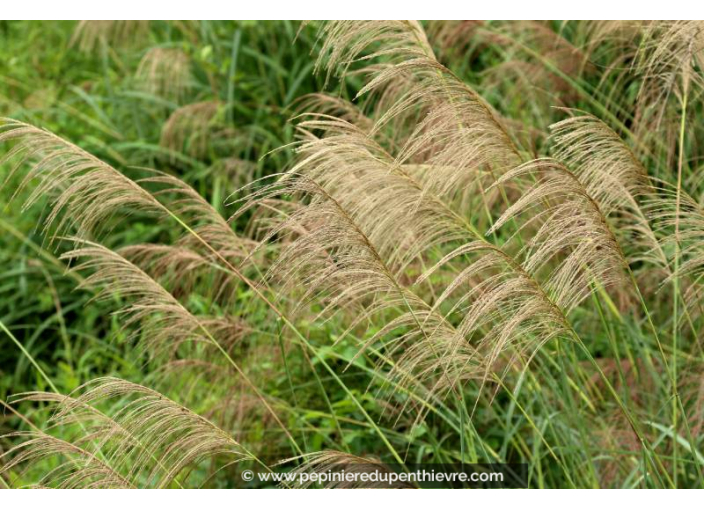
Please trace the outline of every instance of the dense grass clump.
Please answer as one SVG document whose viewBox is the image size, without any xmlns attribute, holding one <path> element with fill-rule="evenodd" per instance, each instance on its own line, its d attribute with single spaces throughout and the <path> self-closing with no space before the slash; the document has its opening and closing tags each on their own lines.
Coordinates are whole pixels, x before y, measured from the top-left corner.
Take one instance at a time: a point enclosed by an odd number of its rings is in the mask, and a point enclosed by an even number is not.
<svg viewBox="0 0 704 510">
<path fill-rule="evenodd" d="M 284 23 L 87 21 L 72 24 L 4 24 L 0 33 L 5 63 L 0 69 L 2 208 L 0 231 L 3 280 L 0 286 L 0 403 L 4 408 L 0 480 L 7 486 L 94 487 L 239 487 L 241 469 L 322 471 L 334 464 L 526 463 L 530 487 L 704 487 L 702 357 L 704 234 L 701 113 L 703 24 L 696 22 L 366 22 Z"/>
</svg>

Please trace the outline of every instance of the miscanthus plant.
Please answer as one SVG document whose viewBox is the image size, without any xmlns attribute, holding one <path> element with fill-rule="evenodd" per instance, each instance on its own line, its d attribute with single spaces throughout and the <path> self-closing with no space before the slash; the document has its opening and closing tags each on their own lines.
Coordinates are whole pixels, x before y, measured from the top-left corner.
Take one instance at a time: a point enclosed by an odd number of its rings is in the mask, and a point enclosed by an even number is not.
<svg viewBox="0 0 704 510">
<path fill-rule="evenodd" d="M 325 470 L 334 464 L 443 462 L 527 463 L 530 487 L 701 487 L 704 480 L 701 275 L 704 264 L 704 222 L 700 127 L 703 27 L 699 22 L 618 22 L 572 24 L 385 21 L 320 24 L 316 70 L 330 84 L 341 83 L 340 93 L 307 95 L 296 102 L 294 158 L 276 174 L 232 187 L 225 214 L 172 172 L 139 168 L 117 169 L 58 135 L 22 122 L 5 119 L 0 132 L 8 181 L 18 181 L 27 208 L 47 203 L 44 226 L 46 245 L 57 249 L 81 288 L 114 307 L 122 339 L 147 373 L 140 381 L 103 374 L 62 396 L 38 363 L 33 366 L 55 391 L 22 393 L 2 405 L 22 418 L 0 467 L 5 484 L 59 487 L 188 487 L 237 485 L 239 468 Z M 229 134 L 217 127 L 218 102 L 204 101 L 178 109 L 163 126 L 161 145 L 196 156 Z M 189 88 L 189 59 L 178 49 L 155 48 L 144 55 L 137 74 L 148 91 L 179 99 Z M 85 50 L 134 38 L 146 29 L 141 25 L 92 26 L 86 21 L 77 33 Z M 168 226 L 177 241 L 115 245 L 113 232 L 128 229 L 134 217 Z M 482 58 L 496 63 L 481 75 L 481 93 L 461 77 Z M 24 417 L 21 408 L 52 409 L 41 424 Z M 358 84 L 358 92 L 348 99 L 348 84 Z M 3 323 L 3 332 L 24 348 Z"/>
</svg>

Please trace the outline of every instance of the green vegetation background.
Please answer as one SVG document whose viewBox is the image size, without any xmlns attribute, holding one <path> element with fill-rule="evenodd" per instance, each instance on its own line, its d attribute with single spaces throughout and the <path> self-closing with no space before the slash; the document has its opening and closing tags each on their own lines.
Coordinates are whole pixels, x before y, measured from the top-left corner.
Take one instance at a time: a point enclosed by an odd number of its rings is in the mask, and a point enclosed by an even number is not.
<svg viewBox="0 0 704 510">
<path fill-rule="evenodd" d="M 289 168 L 293 160 L 294 127 L 290 121 L 300 97 L 326 89 L 325 76 L 314 72 L 319 43 L 316 23 L 302 28 L 298 22 L 151 22 L 146 31 L 132 33 L 104 45 L 75 38 L 77 22 L 4 22 L 0 22 L 0 115 L 43 127 L 74 143 L 129 175 L 142 175 L 141 167 L 156 168 L 185 180 L 227 218 L 226 198 L 245 183 Z M 301 353 L 284 350 L 279 323 L 245 288 L 238 295 L 254 333 L 251 342 L 272 347 L 277 357 L 264 354 L 248 360 L 250 375 L 267 381 L 266 393 L 289 403 L 288 423 L 308 453 L 329 448 L 360 454 L 378 455 L 386 449 L 345 392 L 321 368 L 321 359 L 334 368 L 349 390 L 380 421 L 382 430 L 411 459 L 454 462 L 468 454 L 480 459 L 488 449 L 505 461 L 530 462 L 535 486 L 598 486 L 605 478 L 592 467 L 602 455 L 624 456 L 625 485 L 650 484 L 638 478 L 638 451 L 607 451 L 592 441 L 597 426 L 609 438 L 613 409 L 603 388 L 586 390 L 579 382 L 592 381 L 583 355 L 553 346 L 536 356 L 536 374 L 512 383 L 529 387 L 519 403 L 498 390 L 490 396 L 477 389 L 469 398 L 481 399 L 470 426 L 460 411 L 458 422 L 472 432 L 465 437 L 432 417 L 419 423 L 397 422 L 377 397 L 389 388 L 369 387 L 374 377 L 373 360 L 365 354 L 348 366 L 359 350 L 351 339 L 332 346 L 347 325 L 332 320 L 310 331 L 318 356 L 307 359 Z M 113 375 L 150 386 L 165 377 L 126 338 L 114 303 L 93 301 L 94 292 L 75 289 L 81 277 L 67 271 L 55 254 L 64 240 L 48 241 L 42 231 L 49 204 L 42 198 L 25 210 L 21 206 L 32 191 L 31 185 L 13 197 L 23 177 L 20 171 L 5 183 L 9 168 L 3 164 L 0 173 L 0 289 L 0 320 L 29 354 L 23 353 L 8 335 L 0 330 L 0 400 L 25 391 L 52 389 L 31 361 L 36 362 L 62 394 L 98 376 Z M 574 71 L 575 80 L 540 54 L 542 41 L 527 39 L 520 45 L 457 43 L 437 39 L 439 59 L 503 114 L 522 126 L 514 132 L 526 139 L 522 149 L 537 156 L 543 148 L 543 136 L 551 122 L 564 117 L 552 105 L 567 105 L 591 112 L 628 131 L 639 86 L 638 81 L 605 74 Z M 603 308 L 589 303 L 574 313 L 573 323 L 586 338 L 595 358 L 605 357 L 615 343 L 632 359 L 658 358 L 655 341 L 644 332 L 644 317 L 621 315 L 609 298 Z M 188 83 L 173 97 L 166 98 L 144 87 L 139 64 L 154 48 L 178 49 L 190 62 Z M 182 234 L 137 215 L 112 226 L 106 244 L 121 246 L 143 242 L 175 243 Z M 243 433 L 266 461 L 274 462 L 298 453 L 279 435 L 274 437 L 256 412 Z M 500 68 L 518 55 L 554 73 L 546 82 L 556 90 L 545 91 L 542 81 L 526 96 L 520 77 Z M 652 400 L 645 399 L 644 420 L 656 420 L 670 405 L 667 377 L 653 372 Z M 212 114 L 181 136 L 164 136 L 173 114 L 190 105 L 201 105 L 188 115 L 207 110 Z M 209 393 L 197 390 L 198 378 L 188 375 L 173 391 L 190 392 L 203 411 L 209 409 Z M 354 74 L 326 87 L 351 100 L 364 78 Z M 551 29 L 579 44 L 587 32 L 583 26 L 552 22 Z M 28 405 L 20 407 L 30 421 L 43 424 L 49 413 L 41 406 Z M 26 428 L 19 418 L 0 412 L 0 433 Z M 212 305 L 206 290 L 189 295 L 190 307 L 207 311 Z M 687 450 L 681 457 L 684 480 L 694 480 L 694 452 Z M 652 174 L 672 180 L 671 154 L 664 155 Z M 652 312 L 664 331 L 671 330 L 669 304 Z M 655 431 L 653 444 L 670 445 L 674 435 Z M 234 227 L 244 233 L 248 218 L 240 218 Z M 544 443 L 562 445 L 556 452 L 545 450 Z M 681 354 L 687 362 L 697 362 L 696 355 Z M 24 482 L 36 482 L 36 473 L 29 472 Z M 13 442 L 0 439 L 0 453 Z M 627 396 L 629 388 L 623 384 L 617 390 Z M 693 146 L 702 132 L 693 130 Z M 215 484 L 231 486 L 226 477 Z M 666 300 L 667 290 L 654 299 Z"/>
</svg>

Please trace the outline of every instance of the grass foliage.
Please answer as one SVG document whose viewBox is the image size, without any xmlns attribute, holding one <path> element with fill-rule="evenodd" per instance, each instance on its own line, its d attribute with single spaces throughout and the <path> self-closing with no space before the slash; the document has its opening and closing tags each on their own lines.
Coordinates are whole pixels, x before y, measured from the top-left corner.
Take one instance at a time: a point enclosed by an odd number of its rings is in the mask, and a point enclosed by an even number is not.
<svg viewBox="0 0 704 510">
<path fill-rule="evenodd" d="M 526 463 L 531 487 L 703 487 L 704 481 L 703 287 L 704 251 L 704 132 L 701 125 L 704 27 L 700 22 L 276 22 L 197 22 L 85 21 L 74 23 L 4 22 L 0 27 L 0 178 L 0 272 L 0 429 L 0 482 L 6 486 L 91 487 L 235 487 L 243 469 L 317 471 L 335 464 L 384 463 Z"/>
</svg>

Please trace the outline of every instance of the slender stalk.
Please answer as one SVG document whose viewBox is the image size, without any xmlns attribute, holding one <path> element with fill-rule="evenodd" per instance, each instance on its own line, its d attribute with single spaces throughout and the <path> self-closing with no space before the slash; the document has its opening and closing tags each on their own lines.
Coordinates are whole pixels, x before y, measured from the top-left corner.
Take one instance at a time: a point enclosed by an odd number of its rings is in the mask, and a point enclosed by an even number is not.
<svg viewBox="0 0 704 510">
<path fill-rule="evenodd" d="M 5 325 L 0 319 L 0 329 L 5 332 L 22 353 L 34 367 L 40 375 L 55 393 L 60 394 L 60 392 L 49 377 L 40 366 L 32 355 L 28 352 L 24 346 Z"/>
<path fill-rule="evenodd" d="M 678 308 L 679 298 L 679 269 L 680 247 L 680 215 L 683 167 L 687 104 L 688 96 L 688 81 L 683 77 L 684 84 L 681 105 L 681 114 L 678 147 L 678 159 L 677 178 L 675 224 L 675 245 L 673 281 L 673 317 L 671 379 L 673 397 L 672 402 L 672 419 L 673 433 L 677 435 L 678 425 L 678 416 L 677 363 L 678 338 L 679 330 L 679 312 Z M 674 481 L 677 486 L 678 472 L 678 442 L 673 440 L 674 474 Z"/>
</svg>

